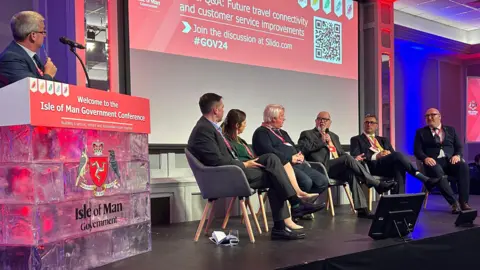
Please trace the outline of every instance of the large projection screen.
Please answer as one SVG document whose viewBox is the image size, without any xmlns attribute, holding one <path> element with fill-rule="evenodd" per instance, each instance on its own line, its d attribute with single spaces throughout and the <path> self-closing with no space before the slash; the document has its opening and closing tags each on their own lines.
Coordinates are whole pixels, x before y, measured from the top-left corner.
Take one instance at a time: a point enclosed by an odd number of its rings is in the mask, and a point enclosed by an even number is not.
<svg viewBox="0 0 480 270">
<path fill-rule="evenodd" d="M 323 110 L 331 112 L 332 122 L 331 130 L 339 134 L 342 143 L 348 144 L 350 137 L 358 134 L 358 21 L 357 2 L 346 0 L 333 1 L 327 0 L 284 0 L 280 1 L 262 0 L 177 0 L 129 0 L 129 17 L 131 94 L 151 99 L 152 133 L 149 138 L 150 143 L 161 144 L 185 144 L 194 125 L 201 115 L 198 105 L 198 99 L 203 93 L 214 92 L 224 97 L 225 111 L 235 108 L 246 112 L 248 125 L 242 137 L 249 143 L 254 130 L 262 123 L 263 108 L 270 103 L 282 104 L 286 109 L 286 120 L 284 128 L 296 142 L 301 131 L 314 128 L 314 120 L 318 112 Z"/>
</svg>

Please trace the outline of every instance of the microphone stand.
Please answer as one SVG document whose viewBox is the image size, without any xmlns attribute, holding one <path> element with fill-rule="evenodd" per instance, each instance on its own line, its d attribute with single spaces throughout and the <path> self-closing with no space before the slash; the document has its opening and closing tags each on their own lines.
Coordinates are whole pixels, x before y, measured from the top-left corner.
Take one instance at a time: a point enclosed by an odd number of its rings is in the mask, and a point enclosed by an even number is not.
<svg viewBox="0 0 480 270">
<path fill-rule="evenodd" d="M 90 88 L 90 79 L 88 73 L 84 64 L 82 60 L 76 52 L 76 50 L 74 46 L 70 46 L 70 50 L 77 58 L 80 62 L 84 71 L 84 72 L 86 76 L 87 83 L 87 87 Z"/>
</svg>

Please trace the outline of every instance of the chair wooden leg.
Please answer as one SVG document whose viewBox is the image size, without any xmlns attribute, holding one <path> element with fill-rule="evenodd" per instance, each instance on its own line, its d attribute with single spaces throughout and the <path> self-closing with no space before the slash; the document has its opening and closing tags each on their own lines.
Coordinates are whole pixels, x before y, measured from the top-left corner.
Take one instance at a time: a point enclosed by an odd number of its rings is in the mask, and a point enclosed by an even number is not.
<svg viewBox="0 0 480 270">
<path fill-rule="evenodd" d="M 353 201 L 352 195 L 348 185 L 343 185 L 345 191 L 351 207 L 352 212 L 355 214 L 357 213 L 355 209 L 355 207 Z"/>
<path fill-rule="evenodd" d="M 368 210 L 371 211 L 372 211 L 373 207 L 372 208 L 373 196 L 373 192 L 372 188 L 369 188 L 368 191 Z"/>
<path fill-rule="evenodd" d="M 264 228 L 266 232 L 269 232 L 268 222 L 267 219 L 265 207 L 265 204 L 263 200 L 263 196 L 259 194 L 258 195 L 260 207 L 259 212 L 260 210 L 262 215 L 264 226 Z"/>
<path fill-rule="evenodd" d="M 251 204 L 250 199 L 247 199 L 246 202 L 250 212 L 252 216 L 256 226 L 259 233 L 260 234 L 262 234 L 262 232 L 259 222 Z"/>
<path fill-rule="evenodd" d="M 232 197 L 229 204 L 224 220 L 222 225 L 222 229 L 225 229 L 228 223 L 231 212 L 231 210 L 236 199 L 236 197 Z"/>
<path fill-rule="evenodd" d="M 427 190 L 425 193 L 425 198 L 423 206 L 424 210 L 425 208 L 426 210 L 427 204 L 429 193 Z"/>
<path fill-rule="evenodd" d="M 205 206 L 202 216 L 202 217 L 198 226 L 194 239 L 195 242 L 199 241 L 198 240 L 204 225 L 206 218 L 208 214 L 211 203 L 210 200 Z"/>
<path fill-rule="evenodd" d="M 207 224 L 205 228 L 205 232 L 203 232 L 207 235 L 208 235 L 208 231 L 210 228 L 210 226 L 214 218 L 214 209 L 215 201 L 212 201 L 211 206 L 210 212 L 208 218 Z"/>
<path fill-rule="evenodd" d="M 330 205 L 331 211 L 331 215 L 334 216 L 335 216 L 335 214 L 333 200 L 332 194 L 331 187 L 328 187 L 327 191 L 328 195 L 328 200 Z"/>
<path fill-rule="evenodd" d="M 251 243 L 254 243 L 255 241 L 253 233 L 249 219 L 247 210 L 244 199 L 239 199 L 242 212 L 246 226 L 247 230 Z"/>
</svg>

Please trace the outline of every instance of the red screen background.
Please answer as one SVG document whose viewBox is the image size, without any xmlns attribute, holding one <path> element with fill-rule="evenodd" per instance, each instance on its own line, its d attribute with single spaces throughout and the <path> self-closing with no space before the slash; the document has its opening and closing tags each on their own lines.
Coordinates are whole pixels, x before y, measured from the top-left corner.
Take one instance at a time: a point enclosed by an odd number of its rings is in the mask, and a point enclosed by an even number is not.
<svg viewBox="0 0 480 270">
<path fill-rule="evenodd" d="M 318 1 L 321 7 L 316 11 L 309 6 L 316 0 L 307 1 L 307 6 L 303 8 L 299 5 L 299 0 L 284 0 L 280 1 L 266 0 L 236 0 L 243 5 L 254 6 L 271 12 L 269 17 L 233 10 L 227 6 L 227 0 L 224 1 L 225 6 L 208 6 L 205 0 L 129 0 L 129 9 L 130 48 L 237 63 L 304 72 L 350 79 L 358 79 L 358 31 L 357 2 L 353 2 L 353 18 L 349 19 L 345 15 L 346 1 L 342 1 L 343 7 L 342 14 L 339 18 L 334 12 L 337 1 L 332 1 L 331 13 L 326 14 L 322 7 L 325 1 Z M 342 29 L 341 43 L 342 53 L 342 60 L 341 64 L 318 61 L 314 60 L 314 38 L 313 17 L 319 17 L 334 21 L 340 22 Z M 304 36 L 290 34 L 262 28 L 262 21 L 304 30 Z M 256 40 L 263 38 L 265 44 L 251 43 L 227 39 L 223 36 L 225 31 L 257 38 Z M 229 22 L 213 18 L 208 18 L 199 14 L 199 9 L 212 10 L 233 15 L 233 20 Z M 277 20 L 273 18 L 273 12 L 305 18 L 308 22 L 306 28 L 299 24 Z M 260 24 L 260 28 L 253 26 L 236 24 L 236 16 L 258 20 Z M 267 38 L 289 47 L 289 49 L 265 46 Z M 195 13 L 179 10 L 182 3 L 191 6 L 195 5 Z M 206 28 L 208 33 L 195 33 L 195 26 Z M 220 37 L 211 34 L 211 27 L 221 32 Z M 216 48 L 201 45 L 208 42 L 210 46 L 214 43 L 224 48 Z M 200 44 L 193 44 L 197 37 Z M 187 31 L 186 22 L 192 29 Z"/>
</svg>

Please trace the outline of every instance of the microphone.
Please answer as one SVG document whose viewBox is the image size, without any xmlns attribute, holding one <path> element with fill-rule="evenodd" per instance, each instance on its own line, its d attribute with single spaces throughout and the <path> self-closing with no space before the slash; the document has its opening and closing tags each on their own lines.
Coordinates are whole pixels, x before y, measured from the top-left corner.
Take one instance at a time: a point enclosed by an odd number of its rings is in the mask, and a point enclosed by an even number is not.
<svg viewBox="0 0 480 270">
<path fill-rule="evenodd" d="M 326 128 L 325 131 L 326 134 L 330 133 L 329 132 L 329 128 Z"/>
<path fill-rule="evenodd" d="M 65 37 L 61 37 L 60 36 L 59 41 L 62 43 L 66 45 L 80 49 L 85 49 L 85 46 L 69 39 Z"/>
<path fill-rule="evenodd" d="M 62 43 L 70 46 L 70 51 L 74 54 L 81 64 L 85 74 L 86 78 L 87 87 L 90 88 L 90 80 L 89 75 L 86 68 L 84 63 L 77 53 L 75 48 L 81 49 L 85 49 L 85 46 L 69 39 L 65 37 L 60 37 L 59 40 Z"/>
</svg>

